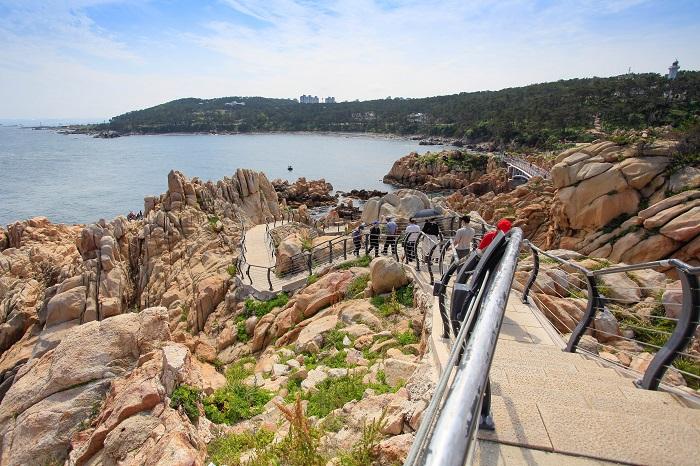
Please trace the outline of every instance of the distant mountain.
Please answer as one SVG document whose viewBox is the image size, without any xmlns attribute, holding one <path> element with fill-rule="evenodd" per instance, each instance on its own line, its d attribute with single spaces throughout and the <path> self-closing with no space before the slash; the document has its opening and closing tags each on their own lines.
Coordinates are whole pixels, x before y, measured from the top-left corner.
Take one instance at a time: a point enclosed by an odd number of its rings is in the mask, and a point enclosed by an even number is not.
<svg viewBox="0 0 700 466">
<path fill-rule="evenodd" d="M 680 72 L 676 80 L 671 81 L 657 74 L 632 74 L 606 78 L 573 79 L 494 91 L 474 92 L 443 96 L 409 99 L 400 98 L 327 104 L 301 104 L 291 99 L 273 99 L 258 97 L 229 97 L 205 100 L 193 98 L 181 99 L 115 117 L 103 128 L 129 134 L 187 132 L 339 131 L 414 134 L 462 138 L 469 142 L 489 141 L 544 147 L 553 146 L 561 142 L 591 138 L 584 131 L 593 127 L 597 115 L 604 129 L 631 128 L 666 125 L 682 125 L 700 115 L 700 71 Z"/>
</svg>

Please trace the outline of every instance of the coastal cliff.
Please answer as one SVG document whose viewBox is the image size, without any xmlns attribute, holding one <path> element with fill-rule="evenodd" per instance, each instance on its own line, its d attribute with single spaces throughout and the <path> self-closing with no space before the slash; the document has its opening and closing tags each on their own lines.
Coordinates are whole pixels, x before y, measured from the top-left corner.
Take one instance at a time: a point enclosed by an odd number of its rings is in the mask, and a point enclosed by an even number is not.
<svg viewBox="0 0 700 466">
<path fill-rule="evenodd" d="M 239 280 L 235 268 L 243 228 L 280 216 L 280 199 L 265 174 L 241 169 L 233 175 L 215 183 L 189 179 L 175 170 L 168 174 L 168 192 L 144 198 L 144 219 L 128 221 L 123 217 L 88 225 L 55 225 L 43 217 L 17 222 L 0 231 L 0 438 L 0 464 L 137 464 L 202 465 L 207 457 L 219 464 L 235 464 L 243 452 L 232 455 L 227 442 L 260 441 L 251 456 L 283 458 L 301 449 L 293 443 L 298 422 L 324 437 L 305 465 L 345 455 L 352 459 L 367 422 L 379 429 L 370 454 L 375 461 L 391 463 L 404 459 L 429 399 L 432 376 L 423 359 L 426 345 L 423 318 L 429 298 L 414 290 L 403 267 L 390 258 L 319 272 L 317 281 L 290 295 L 256 291 Z M 397 290 L 395 300 L 369 301 L 372 296 Z M 282 440 L 279 444 L 261 440 L 276 436 Z"/>
</svg>

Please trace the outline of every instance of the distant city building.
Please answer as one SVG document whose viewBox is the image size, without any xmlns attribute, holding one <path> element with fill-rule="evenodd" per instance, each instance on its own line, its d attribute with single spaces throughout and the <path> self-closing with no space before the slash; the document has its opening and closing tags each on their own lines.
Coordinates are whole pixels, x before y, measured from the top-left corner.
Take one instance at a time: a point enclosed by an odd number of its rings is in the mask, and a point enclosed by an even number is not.
<svg viewBox="0 0 700 466">
<path fill-rule="evenodd" d="M 676 79 L 679 69 L 680 69 L 678 60 L 676 59 L 669 68 L 669 73 L 668 71 L 667 78 L 671 80 L 672 80 Z"/>
<path fill-rule="evenodd" d="M 319 97 L 318 96 L 306 95 L 301 95 L 299 99 L 300 104 L 317 104 L 321 103 L 322 100 L 326 103 L 336 103 L 335 98 L 333 97 L 327 97 L 324 99 L 319 99 Z"/>
<path fill-rule="evenodd" d="M 245 102 L 241 102 L 234 101 L 230 102 L 227 102 L 223 105 L 228 106 L 244 106 L 246 105 Z"/>
</svg>

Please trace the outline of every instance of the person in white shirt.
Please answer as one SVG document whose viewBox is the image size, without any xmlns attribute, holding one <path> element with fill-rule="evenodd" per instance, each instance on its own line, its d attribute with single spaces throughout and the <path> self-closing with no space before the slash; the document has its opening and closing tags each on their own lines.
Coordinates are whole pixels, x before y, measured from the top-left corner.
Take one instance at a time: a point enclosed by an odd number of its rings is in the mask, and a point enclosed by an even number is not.
<svg viewBox="0 0 700 466">
<path fill-rule="evenodd" d="M 467 256 L 471 248 L 472 239 L 474 238 L 475 233 L 474 229 L 470 227 L 470 216 L 463 216 L 461 219 L 461 227 L 456 232 L 453 240 L 453 244 L 457 253 L 458 258 L 460 259 Z"/>
<path fill-rule="evenodd" d="M 414 218 L 409 218 L 409 225 L 405 228 L 406 238 L 406 253 L 409 263 L 415 259 L 416 249 L 416 243 L 421 231 Z"/>
</svg>

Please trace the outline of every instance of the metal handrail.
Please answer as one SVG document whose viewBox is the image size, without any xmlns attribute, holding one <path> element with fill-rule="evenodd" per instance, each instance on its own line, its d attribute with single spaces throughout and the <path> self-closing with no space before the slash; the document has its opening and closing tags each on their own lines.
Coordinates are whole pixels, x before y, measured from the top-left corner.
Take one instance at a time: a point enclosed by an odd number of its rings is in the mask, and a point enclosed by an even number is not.
<svg viewBox="0 0 700 466">
<path fill-rule="evenodd" d="M 450 354 L 446 367 L 441 376 L 430 404 L 426 412 L 404 466 L 426 465 L 437 466 L 462 466 L 467 461 L 474 446 L 477 428 L 483 419 L 483 403 L 488 407 L 488 397 L 489 373 L 518 260 L 518 256 L 523 233 L 519 228 L 512 228 L 502 256 L 482 274 L 483 280 L 479 286 L 476 297 L 465 302 L 464 323 L 460 328 Z M 487 252 L 478 265 L 486 259 Z M 471 324 L 465 322 L 475 319 Z M 474 280 L 476 275 L 469 279 Z"/>
<path fill-rule="evenodd" d="M 539 256 L 542 255 L 574 269 L 586 276 L 587 290 L 587 307 L 572 333 L 567 344 L 565 351 L 576 352 L 581 339 L 586 331 L 590 328 L 598 312 L 606 309 L 604 303 L 608 299 L 600 294 L 596 278 L 605 275 L 654 268 L 674 268 L 680 278 L 682 295 L 681 311 L 674 329 L 669 338 L 661 348 L 644 342 L 645 346 L 654 347 L 658 350 L 640 379 L 634 383 L 642 389 L 657 390 L 666 371 L 678 357 L 684 355 L 683 350 L 688 346 L 700 323 L 700 267 L 693 267 L 677 259 L 671 259 L 628 265 L 607 267 L 596 270 L 590 270 L 578 264 L 558 257 L 540 249 L 526 239 L 524 243 L 530 250 L 533 257 L 533 267 L 529 278 L 523 290 L 522 301 L 527 304 L 530 291 L 536 280 L 540 266 Z"/>
</svg>

